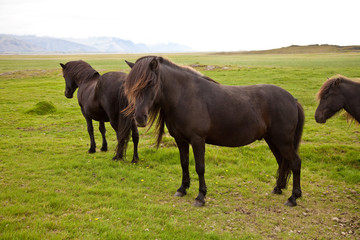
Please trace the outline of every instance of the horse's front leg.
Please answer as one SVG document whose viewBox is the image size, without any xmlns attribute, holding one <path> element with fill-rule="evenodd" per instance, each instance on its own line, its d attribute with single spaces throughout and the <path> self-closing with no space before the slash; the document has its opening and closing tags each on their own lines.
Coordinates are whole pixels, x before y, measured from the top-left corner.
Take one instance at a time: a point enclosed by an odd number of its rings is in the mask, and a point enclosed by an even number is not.
<svg viewBox="0 0 360 240">
<path fill-rule="evenodd" d="M 132 163 L 137 163 L 139 159 L 138 152 L 139 135 L 138 129 L 134 120 L 133 119 L 131 124 L 132 132 L 132 139 L 134 147 L 134 150 Z"/>
<path fill-rule="evenodd" d="M 179 151 L 182 170 L 182 183 L 180 187 L 177 191 L 174 196 L 182 197 L 182 196 L 186 195 L 186 188 L 187 190 L 190 186 L 189 164 L 189 143 L 186 142 L 179 139 L 175 138 Z"/>
<path fill-rule="evenodd" d="M 116 154 L 112 159 L 116 161 L 119 160 L 123 161 L 123 156 L 125 149 L 127 141 L 126 139 L 129 134 L 130 129 L 127 129 L 125 136 L 120 136 L 120 130 L 117 130 L 116 133 L 118 143 L 116 149 Z"/>
<path fill-rule="evenodd" d="M 85 117 L 87 123 L 87 127 L 88 133 L 90 137 L 90 149 L 89 147 L 88 153 L 95 153 L 96 151 L 96 145 L 94 136 L 94 132 L 92 120 L 91 118 Z"/>
<path fill-rule="evenodd" d="M 107 151 L 107 146 L 106 135 L 105 137 L 106 133 L 106 130 L 104 122 L 99 122 L 99 131 L 101 132 L 102 138 L 102 146 L 101 151 Z"/>
<path fill-rule="evenodd" d="M 205 172 L 205 140 L 201 138 L 197 138 L 193 140 L 192 140 L 191 144 L 192 144 L 194 155 L 196 167 L 196 171 L 198 175 L 199 181 L 199 193 L 196 199 L 195 200 L 194 206 L 201 206 L 205 205 L 205 198 L 207 191 L 207 189 L 204 176 Z"/>
</svg>

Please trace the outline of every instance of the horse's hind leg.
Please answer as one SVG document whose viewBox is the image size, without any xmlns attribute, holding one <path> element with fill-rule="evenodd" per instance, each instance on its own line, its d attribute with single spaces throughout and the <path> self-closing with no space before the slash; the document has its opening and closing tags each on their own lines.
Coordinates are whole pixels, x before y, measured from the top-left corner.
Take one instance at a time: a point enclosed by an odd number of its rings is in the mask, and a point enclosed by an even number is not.
<svg viewBox="0 0 360 240">
<path fill-rule="evenodd" d="M 290 163 L 290 169 L 292 170 L 293 174 L 293 188 L 291 197 L 289 198 L 285 204 L 285 205 L 290 206 L 295 206 L 297 205 L 296 200 L 297 198 L 301 197 L 302 193 L 300 184 L 301 164 L 301 160 L 297 153 L 295 153 L 295 158 Z"/>
<path fill-rule="evenodd" d="M 277 178 L 276 185 L 273 190 L 272 193 L 277 194 L 282 194 L 282 189 L 286 188 L 287 182 L 287 177 L 284 171 L 281 171 L 282 163 L 283 162 L 282 157 L 279 151 L 276 146 L 272 143 L 270 139 L 266 138 L 265 139 L 265 140 L 276 159 L 278 164 Z"/>
<path fill-rule="evenodd" d="M 106 151 L 108 150 L 107 145 L 106 136 L 105 138 L 106 132 L 106 130 L 104 122 L 99 122 L 99 131 L 101 132 L 102 138 L 102 146 L 101 151 Z"/>
<path fill-rule="evenodd" d="M 290 206 L 295 206 L 297 205 L 296 200 L 297 198 L 301 197 L 302 194 L 300 184 L 301 164 L 301 160 L 294 148 L 293 144 L 292 143 L 290 144 L 282 145 L 282 147 L 278 147 L 280 153 L 283 159 L 282 162 L 281 166 L 279 169 L 280 172 L 284 172 L 283 174 L 285 174 L 286 178 L 290 173 L 291 170 L 293 174 L 293 185 L 292 194 L 285 204 L 285 205 Z"/>
<path fill-rule="evenodd" d="M 132 163 L 137 163 L 139 158 L 138 155 L 138 146 L 139 138 L 139 134 L 135 121 L 132 121 L 132 127 L 131 125 L 132 131 L 132 139 L 134 147 L 134 151 Z"/>
</svg>

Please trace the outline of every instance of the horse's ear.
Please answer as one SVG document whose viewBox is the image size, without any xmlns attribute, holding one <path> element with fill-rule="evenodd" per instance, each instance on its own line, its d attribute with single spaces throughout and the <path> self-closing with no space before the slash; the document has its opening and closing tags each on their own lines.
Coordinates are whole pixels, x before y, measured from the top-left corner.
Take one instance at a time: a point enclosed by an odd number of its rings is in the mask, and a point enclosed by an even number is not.
<svg viewBox="0 0 360 240">
<path fill-rule="evenodd" d="M 100 76 L 100 75 L 96 70 L 93 76 L 93 79 L 101 77 Z"/>
<path fill-rule="evenodd" d="M 65 69 L 65 65 L 61 63 L 60 62 L 60 66 L 63 68 L 61 69 Z"/>
<path fill-rule="evenodd" d="M 334 84 L 335 87 L 338 87 L 340 84 L 342 80 L 339 76 L 335 81 Z"/>
<path fill-rule="evenodd" d="M 133 67 L 135 64 L 131 62 L 128 62 L 126 59 L 125 61 L 130 68 L 134 68 Z"/>
<path fill-rule="evenodd" d="M 150 63 L 149 65 L 151 70 L 153 71 L 157 71 L 158 65 L 158 61 L 155 57 Z"/>
<path fill-rule="evenodd" d="M 157 57 L 156 60 L 157 58 L 158 62 L 163 63 L 164 62 L 164 58 L 162 57 Z"/>
</svg>

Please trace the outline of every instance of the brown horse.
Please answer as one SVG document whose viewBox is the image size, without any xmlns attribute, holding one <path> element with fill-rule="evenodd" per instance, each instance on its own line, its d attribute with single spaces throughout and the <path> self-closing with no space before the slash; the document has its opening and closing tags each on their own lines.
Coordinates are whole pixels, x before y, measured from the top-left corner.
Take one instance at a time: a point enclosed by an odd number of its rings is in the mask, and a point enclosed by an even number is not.
<svg viewBox="0 0 360 240">
<path fill-rule="evenodd" d="M 297 206 L 296 199 L 301 196 L 300 177 L 301 161 L 297 153 L 302 133 L 304 121 L 304 114 L 301 106 L 293 96 L 286 91 L 274 85 L 230 86 L 222 85 L 190 68 L 179 66 L 161 57 L 147 56 L 137 60 L 135 64 L 128 63 L 132 68 L 126 80 L 124 88 L 129 101 L 128 113 L 134 113 L 135 119 L 139 126 L 146 126 L 149 117 L 151 125 L 157 119 L 156 129 L 158 136 L 158 145 L 164 132 L 164 124 L 166 124 L 170 135 L 174 137 L 179 150 L 182 169 L 182 184 L 174 196 L 184 196 L 190 185 L 189 166 L 189 144 L 192 145 L 197 173 L 199 178 L 199 193 L 195 201 L 195 206 L 201 206 L 205 204 L 205 196 L 207 192 L 204 175 L 205 169 L 205 143 L 222 146 L 235 147 L 246 145 L 264 138 L 275 156 L 279 166 L 277 182 L 273 192 L 278 194 L 282 193 L 282 189 L 286 187 L 289 176 L 293 171 L 293 186 L 292 195 L 285 204 L 289 206 Z"/>
<path fill-rule="evenodd" d="M 315 120 L 319 123 L 325 123 L 327 119 L 333 116 L 337 112 L 343 109 L 347 112 L 349 117 L 354 119 L 358 122 L 360 122 L 360 82 L 356 82 L 350 79 L 340 75 L 327 80 L 322 86 L 320 90 L 317 95 L 317 97 L 320 102 L 315 114 Z"/>
<path fill-rule="evenodd" d="M 63 75 L 66 84 L 65 95 L 68 98 L 72 98 L 76 89 L 79 88 L 77 94 L 78 100 L 82 113 L 86 120 L 88 132 L 90 137 L 90 148 L 87 152 L 92 153 L 96 152 L 96 146 L 94 136 L 92 120 L 99 121 L 99 128 L 103 139 L 101 151 L 107 151 L 107 142 L 105 136 L 106 131 L 104 122 L 109 122 L 115 131 L 117 136 L 118 143 L 116 153 L 112 160 L 122 159 L 125 153 L 131 130 L 134 146 L 133 162 L 138 162 L 138 146 L 139 136 L 137 127 L 132 115 L 126 116 L 120 112 L 128 106 L 127 98 L 125 97 L 123 87 L 127 74 L 120 72 L 110 72 L 106 73 L 102 76 L 87 63 L 81 60 L 79 61 L 72 61 L 65 64 L 60 63 L 63 71 Z"/>
</svg>

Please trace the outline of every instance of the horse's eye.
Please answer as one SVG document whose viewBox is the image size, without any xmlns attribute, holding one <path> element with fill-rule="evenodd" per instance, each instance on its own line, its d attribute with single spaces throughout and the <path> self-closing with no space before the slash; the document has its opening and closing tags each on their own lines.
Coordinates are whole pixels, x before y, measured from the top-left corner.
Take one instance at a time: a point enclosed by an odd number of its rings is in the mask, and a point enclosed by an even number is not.
<svg viewBox="0 0 360 240">
<path fill-rule="evenodd" d="M 155 84 L 153 80 L 151 80 L 151 82 L 150 80 L 146 86 L 146 88 L 149 88 L 154 86 Z"/>
</svg>

